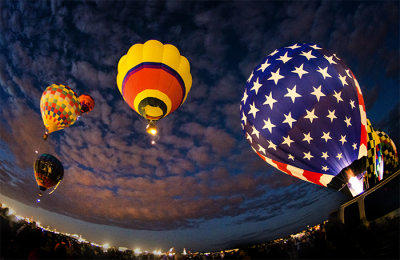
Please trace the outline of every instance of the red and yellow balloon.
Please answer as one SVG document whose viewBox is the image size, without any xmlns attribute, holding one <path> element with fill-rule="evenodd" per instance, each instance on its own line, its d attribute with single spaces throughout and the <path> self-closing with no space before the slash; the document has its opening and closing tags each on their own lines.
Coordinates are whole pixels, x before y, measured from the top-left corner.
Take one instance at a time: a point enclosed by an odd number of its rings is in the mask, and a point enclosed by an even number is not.
<svg viewBox="0 0 400 260">
<path fill-rule="evenodd" d="M 189 61 L 182 55 L 176 47 L 170 44 L 163 44 L 156 40 L 150 40 L 142 44 L 136 44 L 131 47 L 126 55 L 122 56 L 118 64 L 117 85 L 124 99 L 131 108 L 144 118 L 150 122 L 147 131 L 154 133 L 154 121 L 157 121 L 173 112 L 183 104 L 191 88 L 192 80 Z"/>
<path fill-rule="evenodd" d="M 46 140 L 49 134 L 56 131 L 61 130 L 72 125 L 76 122 L 77 118 L 81 113 L 80 111 L 81 109 L 80 103 L 78 97 L 74 91 L 68 86 L 59 84 L 52 84 L 46 88 L 41 97 L 40 104 L 41 113 L 44 125 L 46 129 L 46 133 L 42 138 Z"/>
</svg>

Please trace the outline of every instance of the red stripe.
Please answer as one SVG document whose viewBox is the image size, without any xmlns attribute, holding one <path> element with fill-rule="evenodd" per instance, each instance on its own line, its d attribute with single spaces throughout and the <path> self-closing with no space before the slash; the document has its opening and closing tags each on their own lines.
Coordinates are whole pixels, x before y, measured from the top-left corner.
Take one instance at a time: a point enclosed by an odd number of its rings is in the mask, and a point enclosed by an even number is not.
<svg viewBox="0 0 400 260">
<path fill-rule="evenodd" d="M 171 109 L 170 114 L 174 111 L 180 106 L 183 99 L 183 92 L 178 80 L 172 75 L 164 70 L 157 68 L 144 68 L 129 76 L 129 78 L 126 78 L 124 87 L 123 91 L 123 95 L 126 101 L 131 108 L 135 110 L 134 105 L 134 101 L 137 95 L 144 90 L 149 89 L 159 90 L 161 92 L 167 95 L 171 101 Z"/>
</svg>

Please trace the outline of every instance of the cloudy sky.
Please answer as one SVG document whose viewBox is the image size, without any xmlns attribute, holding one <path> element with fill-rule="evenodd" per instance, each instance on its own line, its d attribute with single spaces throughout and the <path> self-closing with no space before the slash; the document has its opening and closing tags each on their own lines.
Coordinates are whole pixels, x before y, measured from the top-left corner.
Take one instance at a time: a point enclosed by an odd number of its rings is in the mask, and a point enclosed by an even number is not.
<svg viewBox="0 0 400 260">
<path fill-rule="evenodd" d="M 320 223 L 346 198 L 344 194 L 290 177 L 269 166 L 254 153 L 245 138 L 240 125 L 239 105 L 247 78 L 264 57 L 275 49 L 299 42 L 315 43 L 337 54 L 351 69 L 359 81 L 366 103 L 367 115 L 373 126 L 387 132 L 398 146 L 400 140 L 399 117 L 399 1 L 236 1 L 10 1 L 0 0 L 0 189 L 2 197 L 26 214 L 31 214 L 65 232 L 78 232 L 94 242 L 129 247 L 138 246 L 150 250 L 160 247 L 165 250 L 172 246 L 193 250 L 217 250 L 242 243 L 263 241 L 302 230 L 306 225 Z M 144 130 L 146 124 L 124 101 L 116 85 L 117 63 L 133 44 L 146 42 L 150 38 L 175 45 L 190 62 L 193 85 L 186 101 L 178 110 L 159 122 L 160 140 L 153 147 Z M 44 129 L 39 106 L 41 94 L 46 87 L 54 83 L 69 85 L 79 94 L 88 93 L 96 100 L 95 109 L 69 128 L 52 134 L 46 142 L 41 139 Z M 32 169 L 37 149 L 54 155 L 62 161 L 65 171 L 64 180 L 54 193 L 36 204 L 37 188 Z"/>
</svg>

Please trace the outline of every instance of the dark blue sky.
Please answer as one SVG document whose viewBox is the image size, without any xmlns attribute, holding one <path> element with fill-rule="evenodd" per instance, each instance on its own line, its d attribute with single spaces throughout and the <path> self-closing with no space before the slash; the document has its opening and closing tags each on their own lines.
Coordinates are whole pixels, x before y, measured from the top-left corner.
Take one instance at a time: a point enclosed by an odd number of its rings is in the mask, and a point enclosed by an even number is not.
<svg viewBox="0 0 400 260">
<path fill-rule="evenodd" d="M 113 245 L 131 247 L 141 242 L 144 249 L 177 247 L 192 250 L 216 250 L 244 242 L 256 242 L 299 231 L 309 224 L 318 224 L 347 197 L 341 193 L 298 180 L 279 172 L 266 164 L 254 153 L 244 137 L 240 124 L 239 106 L 246 81 L 253 69 L 273 50 L 299 42 L 315 43 L 337 54 L 351 69 L 359 81 L 366 103 L 367 115 L 373 126 L 387 132 L 398 146 L 400 140 L 399 115 L 399 1 L 293 1 L 206 1 L 8 1 L 0 0 L 0 189 L 2 195 L 38 209 L 24 208 L 15 202 L 27 215 L 31 211 L 55 225 L 58 229 L 79 230 L 83 236 L 101 244 L 109 240 Z M 144 130 L 145 124 L 123 100 L 115 82 L 118 61 L 133 44 L 146 42 L 150 38 L 175 45 L 190 62 L 193 85 L 186 101 L 178 110 L 159 122 L 160 139 L 156 146 L 151 146 Z M 39 103 L 43 90 L 52 83 L 68 84 L 79 94 L 88 93 L 96 100 L 96 108 L 70 128 L 52 134 L 44 145 L 41 137 L 44 130 L 40 114 Z M 44 199 L 40 205 L 35 204 L 37 190 L 32 167 L 39 145 L 41 152 L 50 152 L 62 161 L 65 169 L 64 179 L 55 193 Z M 70 218 L 95 223 L 87 228 Z M 61 217 L 48 212 L 69 216 Z"/>
</svg>

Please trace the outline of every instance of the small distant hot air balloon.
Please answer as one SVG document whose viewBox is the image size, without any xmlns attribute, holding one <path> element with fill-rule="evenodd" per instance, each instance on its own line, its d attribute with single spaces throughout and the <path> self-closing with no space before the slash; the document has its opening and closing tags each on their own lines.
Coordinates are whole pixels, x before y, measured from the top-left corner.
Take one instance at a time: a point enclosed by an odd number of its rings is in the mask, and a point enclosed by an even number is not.
<svg viewBox="0 0 400 260">
<path fill-rule="evenodd" d="M 50 188 L 56 186 L 51 193 L 55 190 L 62 179 L 64 174 L 64 169 L 62 164 L 57 158 L 52 155 L 48 154 L 41 154 L 36 160 L 34 164 L 34 170 L 35 178 L 41 192 L 39 194 L 41 197 L 43 192 Z"/>
<path fill-rule="evenodd" d="M 49 134 L 56 131 L 61 130 L 74 124 L 77 118 L 81 112 L 80 103 L 76 94 L 69 86 L 52 84 L 46 88 L 42 95 L 40 102 L 40 106 L 42 118 L 46 129 L 43 139 L 46 140 Z"/>
<path fill-rule="evenodd" d="M 362 192 L 367 152 L 366 115 L 362 93 L 356 78 L 348 67 L 334 54 L 314 44 L 295 44 L 291 46 L 281 48 L 266 56 L 260 64 L 256 66 L 247 81 L 240 107 L 242 127 L 246 137 L 254 151 L 268 163 L 283 172 L 306 181 L 340 190 L 347 184 L 353 195 Z"/>
<path fill-rule="evenodd" d="M 190 66 L 188 60 L 183 56 L 181 56 L 179 51 L 175 46 L 168 44 L 163 44 L 156 40 L 150 40 L 142 44 L 136 44 L 131 47 L 126 55 L 122 56 L 118 64 L 118 74 L 116 79 L 118 87 L 124 99 L 130 107 L 149 122 L 146 130 L 149 134 L 156 135 L 157 133 L 155 122 L 175 111 L 186 99 L 192 84 L 192 77 L 190 73 Z"/>
<path fill-rule="evenodd" d="M 93 110 L 93 109 L 95 105 L 94 99 L 89 95 L 85 94 L 81 94 L 83 95 L 80 95 L 78 99 L 79 99 L 81 109 L 80 111 L 83 115 L 83 113 L 87 113 Z"/>
</svg>

